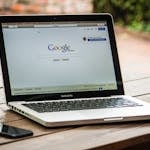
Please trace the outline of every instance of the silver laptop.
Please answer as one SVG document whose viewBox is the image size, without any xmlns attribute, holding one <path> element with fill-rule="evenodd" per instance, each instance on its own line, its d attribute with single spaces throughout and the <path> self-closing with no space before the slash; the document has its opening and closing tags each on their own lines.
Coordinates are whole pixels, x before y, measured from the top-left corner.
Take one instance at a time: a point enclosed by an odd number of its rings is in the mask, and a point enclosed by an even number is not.
<svg viewBox="0 0 150 150">
<path fill-rule="evenodd" d="M 150 119 L 150 104 L 144 102 L 128 96 L 125 96 L 124 93 L 119 64 L 115 40 L 112 17 L 108 14 L 90 14 L 88 15 L 62 15 L 46 16 L 42 15 L 38 16 L 1 16 L 0 19 L 1 24 L 0 35 L 0 48 L 1 60 L 4 83 L 6 99 L 8 106 L 13 110 L 45 126 L 50 127 L 87 124 L 119 122 Z"/>
</svg>

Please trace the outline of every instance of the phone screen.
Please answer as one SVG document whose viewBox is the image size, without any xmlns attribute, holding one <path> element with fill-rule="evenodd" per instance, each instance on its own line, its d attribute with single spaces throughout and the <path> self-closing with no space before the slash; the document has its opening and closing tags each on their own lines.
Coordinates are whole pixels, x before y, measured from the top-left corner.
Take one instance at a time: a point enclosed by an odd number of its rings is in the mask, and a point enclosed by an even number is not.
<svg viewBox="0 0 150 150">
<path fill-rule="evenodd" d="M 33 135 L 33 132 L 32 131 L 20 128 L 7 125 L 1 124 L 0 125 L 0 135 L 11 138 L 16 138 L 28 136 Z"/>
</svg>

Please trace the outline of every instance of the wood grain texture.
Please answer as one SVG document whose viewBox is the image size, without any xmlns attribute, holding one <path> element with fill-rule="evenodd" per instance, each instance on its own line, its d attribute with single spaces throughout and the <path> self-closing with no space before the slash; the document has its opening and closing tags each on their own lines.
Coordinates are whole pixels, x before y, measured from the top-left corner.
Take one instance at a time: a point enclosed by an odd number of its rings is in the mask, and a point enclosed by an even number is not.
<svg viewBox="0 0 150 150">
<path fill-rule="evenodd" d="M 127 82 L 124 83 L 125 93 L 125 94 L 133 96 L 148 94 L 150 94 L 150 78 L 144 78 L 140 79 Z"/>
<path fill-rule="evenodd" d="M 1 104 L 0 107 L 0 122 L 3 123 L 13 126 L 23 128 L 28 130 L 32 130 L 34 134 L 31 138 L 34 138 L 35 137 L 44 135 L 65 130 L 70 129 L 68 126 L 68 128 L 62 127 L 64 128 L 47 128 L 29 119 L 28 119 L 25 117 L 21 115 L 10 110 L 9 109 L 5 104 Z M 13 142 L 24 139 L 26 138 L 18 139 L 10 139 L 2 137 L 0 137 L 0 145 L 8 143 Z"/>
<path fill-rule="evenodd" d="M 0 104 L 2 104 L 6 103 L 5 95 L 4 92 L 4 88 L 2 87 L 0 87 Z"/>
<path fill-rule="evenodd" d="M 145 124 L 139 123 L 132 123 L 134 124 L 129 124 L 109 125 L 103 125 L 89 126 L 85 126 L 78 128 L 70 130 L 60 132 L 49 135 L 41 136 L 36 138 L 32 138 L 17 142 L 8 144 L 7 145 L 3 145 L 0 147 L 4 150 L 8 150 L 12 148 L 16 150 L 22 149 L 23 150 L 29 149 L 36 150 L 47 149 L 47 148 L 59 150 L 59 149 L 63 150 L 62 149 L 66 150 L 71 148 L 72 150 L 77 149 L 85 149 L 99 147 L 104 147 L 104 146 L 108 147 L 109 144 L 115 143 L 119 143 L 123 141 L 129 142 L 128 143 L 128 146 L 142 142 L 142 140 L 147 141 L 145 140 L 150 141 L 150 139 L 147 139 L 147 137 L 150 137 L 150 123 Z M 127 145 L 123 145 L 120 147 L 125 148 Z M 132 140 L 130 139 L 136 139 L 136 141 Z M 142 135 L 146 135 L 145 137 Z"/>
<path fill-rule="evenodd" d="M 120 61 L 121 69 L 124 82 L 125 81 L 133 80 L 138 79 L 150 77 L 150 68 L 149 70 L 150 62 L 150 36 L 147 37 L 149 38 L 142 38 L 141 34 L 132 34 L 132 33 L 120 28 L 116 27 L 116 37 L 118 50 Z"/>
<path fill-rule="evenodd" d="M 148 95 L 138 96 L 137 98 L 142 100 L 146 102 L 149 102 L 150 104 L 150 94 L 146 94 Z"/>
</svg>

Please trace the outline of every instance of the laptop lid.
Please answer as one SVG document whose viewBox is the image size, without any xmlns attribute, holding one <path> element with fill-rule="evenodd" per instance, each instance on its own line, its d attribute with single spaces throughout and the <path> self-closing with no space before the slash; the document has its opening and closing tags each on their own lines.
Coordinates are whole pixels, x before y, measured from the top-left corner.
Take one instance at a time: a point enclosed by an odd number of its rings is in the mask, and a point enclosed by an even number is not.
<svg viewBox="0 0 150 150">
<path fill-rule="evenodd" d="M 1 16 L 0 19 L 1 24 L 0 35 L 0 49 L 2 69 L 7 102 L 18 101 L 26 101 L 46 99 L 54 99 L 75 98 L 107 96 L 114 95 L 120 95 L 124 94 L 118 58 L 114 33 L 112 18 L 110 14 L 91 14 L 89 15 L 65 15 L 43 16 L 44 15 L 36 16 Z"/>
</svg>

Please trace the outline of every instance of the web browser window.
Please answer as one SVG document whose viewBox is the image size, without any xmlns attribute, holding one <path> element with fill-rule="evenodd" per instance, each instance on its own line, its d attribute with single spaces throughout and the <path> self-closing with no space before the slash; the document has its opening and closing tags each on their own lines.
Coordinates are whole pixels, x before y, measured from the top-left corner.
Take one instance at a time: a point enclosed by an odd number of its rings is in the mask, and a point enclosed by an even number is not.
<svg viewBox="0 0 150 150">
<path fill-rule="evenodd" d="M 10 81 L 11 91 L 11 95 L 37 94 L 48 93 L 80 92 L 87 91 L 93 91 L 112 90 L 117 89 L 117 86 L 112 56 L 109 38 L 107 24 L 106 22 L 80 22 L 58 23 L 54 22 L 54 23 L 41 22 L 27 23 L 2 23 L 3 29 L 4 43 L 6 51 L 6 57 L 8 65 L 9 79 Z"/>
</svg>

